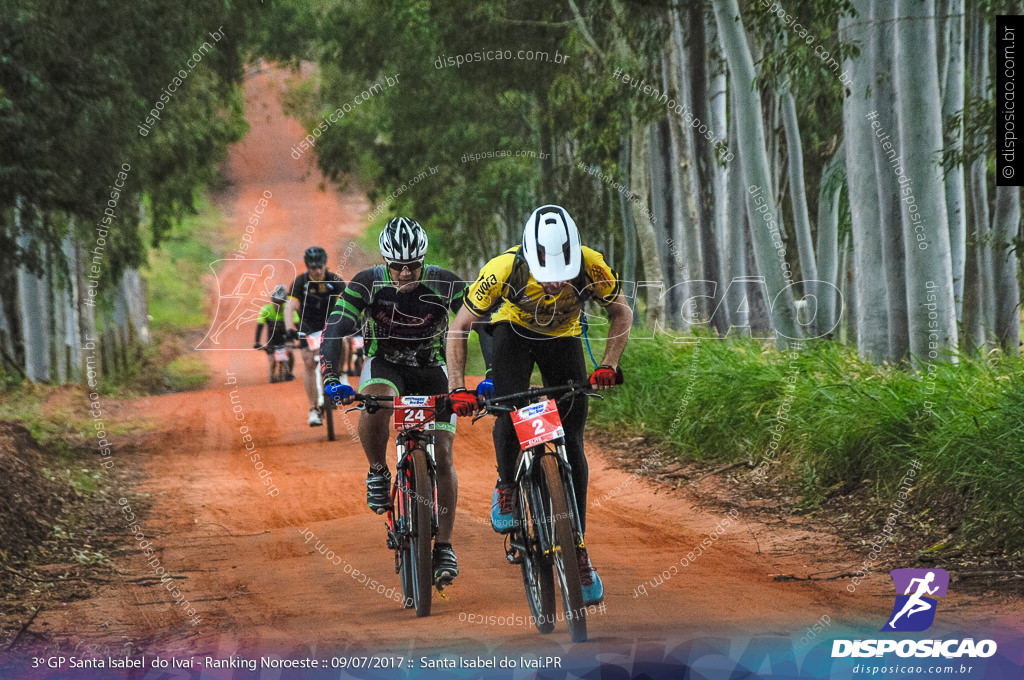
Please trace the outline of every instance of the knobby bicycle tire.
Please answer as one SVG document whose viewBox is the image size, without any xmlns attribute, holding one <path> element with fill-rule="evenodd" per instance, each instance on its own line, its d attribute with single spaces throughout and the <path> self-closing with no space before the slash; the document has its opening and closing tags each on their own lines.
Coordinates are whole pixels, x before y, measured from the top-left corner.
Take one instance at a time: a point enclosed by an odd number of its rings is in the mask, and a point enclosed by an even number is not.
<svg viewBox="0 0 1024 680">
<path fill-rule="evenodd" d="M 432 559 L 432 517 L 431 508 L 424 503 L 432 502 L 433 498 L 425 450 L 419 448 L 411 451 L 412 469 L 412 491 L 409 505 L 412 534 L 410 541 L 411 545 L 413 593 L 417 617 L 430 616 L 433 578 Z"/>
<path fill-rule="evenodd" d="M 400 469 L 396 473 L 395 487 L 392 497 L 394 517 L 398 518 L 395 526 L 398 543 L 399 569 L 402 590 L 403 608 L 408 609 L 415 607 L 414 597 L 412 567 L 412 550 L 407 538 L 401 534 L 405 529 L 399 527 L 399 522 L 410 522 L 408 495 L 399 490 L 408 484 L 408 478 L 405 472 Z"/>
<path fill-rule="evenodd" d="M 275 361 L 271 381 L 273 383 L 285 382 L 287 375 L 287 362 Z"/>
<path fill-rule="evenodd" d="M 536 627 L 540 633 L 545 634 L 552 632 L 555 626 L 555 588 L 551 563 L 544 558 L 540 538 L 543 534 L 545 510 L 542 503 L 538 502 L 543 495 L 538 487 L 545 482 L 539 477 L 533 484 L 528 480 L 520 485 L 520 501 L 517 516 L 517 530 L 524 546 L 521 565 L 522 576 L 528 602 Z"/>
<path fill-rule="evenodd" d="M 334 418 L 334 403 L 332 399 L 325 399 L 323 406 L 323 417 L 326 423 L 327 437 L 328 441 L 336 441 Z"/>
<path fill-rule="evenodd" d="M 541 463 L 545 478 L 550 504 L 549 516 L 544 519 L 550 523 L 552 529 L 554 566 L 559 578 L 567 626 L 573 641 L 582 642 L 587 640 L 587 628 L 580 573 L 573 527 L 569 513 L 569 506 L 561 479 L 557 458 L 553 455 L 541 456 Z"/>
</svg>

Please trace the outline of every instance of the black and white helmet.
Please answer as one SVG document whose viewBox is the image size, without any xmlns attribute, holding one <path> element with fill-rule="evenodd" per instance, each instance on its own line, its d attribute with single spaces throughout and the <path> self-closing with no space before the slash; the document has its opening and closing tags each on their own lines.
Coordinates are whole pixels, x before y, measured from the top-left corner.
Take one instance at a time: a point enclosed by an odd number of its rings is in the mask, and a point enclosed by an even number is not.
<svg viewBox="0 0 1024 680">
<path fill-rule="evenodd" d="M 273 290 L 271 294 L 271 301 L 278 303 L 283 303 L 286 299 L 287 295 L 287 291 L 286 287 L 282 284 L 278 284 Z"/>
<path fill-rule="evenodd" d="M 409 262 L 423 259 L 427 251 L 428 241 L 426 231 L 414 220 L 403 217 L 396 217 L 389 221 L 382 232 L 379 239 L 380 252 L 384 259 L 388 261 Z"/>
<path fill-rule="evenodd" d="M 542 283 L 547 282 L 570 281 L 578 276 L 581 268 L 582 254 L 579 232 L 572 218 L 562 207 L 555 205 L 545 205 L 536 209 L 527 220 L 523 235 L 522 250 L 531 274 L 535 280 Z"/>
</svg>

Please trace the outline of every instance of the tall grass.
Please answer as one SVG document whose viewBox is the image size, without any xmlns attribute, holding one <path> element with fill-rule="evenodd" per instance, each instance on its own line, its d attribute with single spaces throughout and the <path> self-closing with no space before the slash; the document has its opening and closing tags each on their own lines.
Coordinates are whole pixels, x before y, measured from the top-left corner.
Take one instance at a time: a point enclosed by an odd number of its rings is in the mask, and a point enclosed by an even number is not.
<svg viewBox="0 0 1024 680">
<path fill-rule="evenodd" d="M 835 489 L 850 488 L 869 480 L 877 496 L 892 497 L 913 460 L 921 461 L 912 503 L 919 510 L 937 503 L 957 503 L 960 539 L 1020 550 L 1024 548 L 1024 361 L 1011 357 L 965 359 L 957 364 L 937 364 L 934 375 L 922 375 L 887 365 L 875 366 L 858 359 L 854 350 L 831 342 L 816 342 L 791 355 L 754 341 L 701 338 L 699 343 L 675 343 L 665 336 L 630 343 L 622 362 L 628 382 L 594 405 L 590 423 L 602 428 L 641 430 L 654 442 L 682 458 L 767 463 L 770 474 L 791 477 L 813 501 Z M 769 447 L 773 435 L 781 431 L 777 454 Z M 779 409 L 788 401 L 788 417 Z"/>
</svg>

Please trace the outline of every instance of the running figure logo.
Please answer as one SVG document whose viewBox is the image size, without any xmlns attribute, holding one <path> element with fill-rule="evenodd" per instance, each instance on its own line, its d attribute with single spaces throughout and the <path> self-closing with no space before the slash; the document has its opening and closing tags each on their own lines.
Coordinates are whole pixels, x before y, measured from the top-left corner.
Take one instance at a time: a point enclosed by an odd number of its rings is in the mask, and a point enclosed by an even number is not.
<svg viewBox="0 0 1024 680">
<path fill-rule="evenodd" d="M 893 631 L 912 632 L 923 631 L 930 627 L 934 621 L 938 601 L 928 596 L 945 597 L 949 581 L 949 573 L 942 569 L 897 569 L 890 571 L 897 593 L 891 617 L 881 631 Z"/>
</svg>

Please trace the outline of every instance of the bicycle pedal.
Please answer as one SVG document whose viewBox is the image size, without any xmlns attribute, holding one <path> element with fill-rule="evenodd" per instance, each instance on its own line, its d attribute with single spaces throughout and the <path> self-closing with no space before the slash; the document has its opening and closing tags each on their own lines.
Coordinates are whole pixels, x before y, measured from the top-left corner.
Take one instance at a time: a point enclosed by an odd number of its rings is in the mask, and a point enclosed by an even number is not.
<svg viewBox="0 0 1024 680">
<path fill-rule="evenodd" d="M 437 584 L 435 587 L 441 599 L 446 601 L 450 598 L 445 594 L 444 589 L 445 585 Z"/>
</svg>

